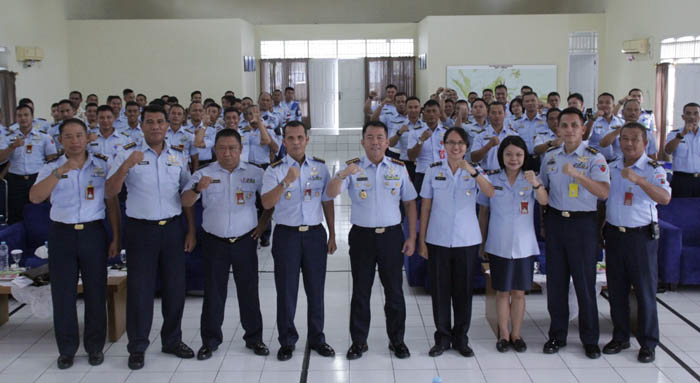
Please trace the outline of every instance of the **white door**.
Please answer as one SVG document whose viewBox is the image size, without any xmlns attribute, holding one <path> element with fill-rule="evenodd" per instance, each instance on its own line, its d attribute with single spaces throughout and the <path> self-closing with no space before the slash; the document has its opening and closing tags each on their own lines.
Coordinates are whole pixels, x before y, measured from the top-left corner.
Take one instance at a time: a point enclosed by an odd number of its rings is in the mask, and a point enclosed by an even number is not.
<svg viewBox="0 0 700 383">
<path fill-rule="evenodd" d="M 339 92 L 339 123 L 340 129 L 356 127 L 361 127 L 364 123 L 363 109 L 365 98 L 365 66 L 364 59 L 346 59 L 338 60 Z"/>
<path fill-rule="evenodd" d="M 569 93 L 580 93 L 584 98 L 584 106 L 586 109 L 591 108 L 596 109 L 597 101 L 598 61 L 598 54 L 569 54 Z M 562 101 L 565 107 L 564 96 Z"/>
<path fill-rule="evenodd" d="M 338 59 L 310 59 L 308 73 L 310 92 L 310 115 L 312 127 L 315 131 L 323 129 L 326 132 L 333 131 L 338 132 Z"/>
<path fill-rule="evenodd" d="M 683 128 L 684 123 L 681 117 L 684 105 L 691 102 L 698 102 L 700 99 L 700 87 L 697 86 L 700 82 L 700 64 L 675 64 L 669 71 L 669 101 L 671 101 L 667 111 L 667 119 L 673 124 L 667 128 L 667 132 L 676 128 Z M 657 120 L 657 129 L 660 123 Z"/>
</svg>

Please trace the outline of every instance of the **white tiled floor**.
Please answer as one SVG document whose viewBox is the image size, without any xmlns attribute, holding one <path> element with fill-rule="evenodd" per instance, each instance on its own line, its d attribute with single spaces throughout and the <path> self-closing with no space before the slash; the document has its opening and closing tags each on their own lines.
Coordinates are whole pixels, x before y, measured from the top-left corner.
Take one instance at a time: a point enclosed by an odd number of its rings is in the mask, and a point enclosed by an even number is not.
<svg viewBox="0 0 700 383">
<path fill-rule="evenodd" d="M 339 355 L 334 358 L 322 358 L 312 351 L 307 372 L 307 382 L 330 383 L 358 382 L 365 383 L 430 383 L 437 375 L 445 382 L 596 382 L 692 382 L 696 381 L 674 360 L 658 347 L 656 363 L 644 366 L 636 362 L 637 345 L 634 341 L 632 349 L 617 355 L 591 360 L 586 358 L 580 345 L 575 322 L 570 324 L 569 345 L 557 355 L 544 355 L 541 351 L 549 322 L 545 296 L 534 294 L 527 296 L 527 313 L 522 335 L 530 347 L 526 353 L 498 353 L 495 348 L 495 338 L 484 317 L 484 296 L 474 296 L 470 342 L 476 354 L 475 358 L 464 358 L 451 350 L 436 359 L 428 356 L 434 329 L 430 296 L 422 289 L 405 286 L 407 309 L 406 342 L 413 356 L 406 360 L 396 359 L 388 352 L 381 285 L 378 279 L 374 284 L 372 300 L 372 326 L 369 339 L 369 351 L 360 360 L 348 361 L 343 357 L 350 344 L 348 326 L 351 286 L 347 239 L 349 211 L 347 197 L 337 199 L 336 211 L 338 251 L 329 257 L 326 287 L 326 338 Z M 303 367 L 306 302 L 301 286 L 296 321 L 302 337 L 292 360 L 280 363 L 275 357 L 278 347 L 275 325 L 275 292 L 270 251 L 266 248 L 260 250 L 260 293 L 266 341 L 272 350 L 269 357 L 257 357 L 243 346 L 234 282 L 230 282 L 224 327 L 224 343 L 209 361 L 183 360 L 160 353 L 160 300 L 156 301 L 153 328 L 151 334 L 152 345 L 147 352 L 145 369 L 133 373 L 127 369 L 126 335 L 116 343 L 106 345 L 104 365 L 96 367 L 88 365 L 85 352 L 81 349 L 72 368 L 63 372 L 55 366 L 57 352 L 50 319 L 34 318 L 27 307 L 16 312 L 0 330 L 0 383 L 40 382 L 142 382 L 149 383 L 172 382 L 299 382 Z M 659 306 L 662 342 L 688 365 L 700 372 L 700 334 L 665 308 Z M 677 292 L 667 292 L 658 296 L 695 323 L 700 323 L 700 289 L 683 289 Z M 195 351 L 200 347 L 199 324 L 202 303 L 199 297 L 188 297 L 182 322 L 183 338 Z M 313 137 L 309 153 L 325 158 L 330 167 L 360 154 L 359 147 L 340 152 L 331 138 L 315 146 Z M 601 329 L 601 346 L 612 337 L 608 302 L 601 297 L 598 301 Z"/>
</svg>

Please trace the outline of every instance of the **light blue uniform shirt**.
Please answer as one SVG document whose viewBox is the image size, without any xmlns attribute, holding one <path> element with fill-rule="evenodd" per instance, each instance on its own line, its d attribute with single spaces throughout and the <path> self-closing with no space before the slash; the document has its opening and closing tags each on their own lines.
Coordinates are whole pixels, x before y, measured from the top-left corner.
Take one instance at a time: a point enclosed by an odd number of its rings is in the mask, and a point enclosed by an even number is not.
<svg viewBox="0 0 700 383">
<path fill-rule="evenodd" d="M 265 112 L 261 112 L 261 118 L 266 127 L 270 128 L 275 129 L 281 128 L 282 124 L 279 119 L 277 115 L 274 111 L 263 111 Z"/>
<path fill-rule="evenodd" d="M 530 154 L 534 154 L 534 141 L 538 131 L 549 130 L 545 116 L 538 114 L 537 113 L 531 121 L 525 113 L 518 122 L 515 130 L 525 142 Z"/>
<path fill-rule="evenodd" d="M 300 176 L 283 193 L 275 207 L 273 218 L 276 223 L 289 226 L 316 225 L 320 224 L 323 220 L 322 202 L 332 200 L 326 196 L 326 189 L 331 176 L 324 161 L 313 157 L 306 156 L 303 164 L 299 164 L 287 154 L 283 159 L 270 165 L 264 174 L 262 192 L 264 194 L 275 188 L 285 177 L 290 167 L 294 166 L 300 168 Z"/>
<path fill-rule="evenodd" d="M 179 191 L 188 183 L 190 176 L 186 158 L 182 151 L 177 150 L 164 144 L 164 148 L 159 156 L 144 140 L 140 146 L 128 144 L 121 150 L 111 164 L 108 178 L 115 174 L 119 168 L 135 149 L 144 152 L 144 160 L 130 169 L 125 180 L 125 184 L 128 192 L 126 203 L 126 215 L 132 218 L 150 220 L 160 220 L 170 218 L 179 215 L 182 209 Z"/>
<path fill-rule="evenodd" d="M 278 105 L 276 105 L 272 107 L 272 111 L 277 117 L 282 126 L 283 126 L 288 122 L 290 114 L 290 111 L 281 103 Z"/>
<path fill-rule="evenodd" d="M 7 172 L 18 175 L 26 175 L 37 174 L 45 163 L 47 156 L 57 153 L 56 145 L 50 136 L 33 129 L 29 133 L 26 138 L 18 128 L 4 135 L 0 141 L 0 150 L 8 148 L 12 142 L 19 138 L 24 138 L 24 145 L 15 149 L 9 157 L 10 164 Z"/>
<path fill-rule="evenodd" d="M 574 179 L 561 171 L 565 163 L 571 163 L 577 171 L 582 172 L 586 176 L 595 181 L 610 182 L 609 171 L 605 157 L 596 150 L 582 143 L 568 156 L 564 150 L 565 145 L 548 150 L 545 154 L 541 164 L 540 179 L 549 192 L 549 206 L 562 211 L 596 211 L 598 198 L 581 185 L 577 183 L 578 197 L 570 196 L 570 184 L 574 184 Z"/>
<path fill-rule="evenodd" d="M 60 122 L 50 125 L 46 132 L 53 140 L 54 144 L 56 148 L 57 152 L 63 150 L 63 147 L 59 140 L 60 133 L 59 128 L 62 122 L 58 121 Z M 39 130 L 42 131 L 43 133 L 43 130 Z"/>
<path fill-rule="evenodd" d="M 650 130 L 646 128 L 647 139 L 648 143 L 646 149 L 646 154 L 648 155 L 657 154 L 658 150 L 656 143 L 656 139 L 654 133 Z M 617 159 L 622 158 L 623 153 L 621 147 L 619 140 L 620 138 L 618 134 L 618 136 L 610 146 L 612 149 L 613 154 L 613 158 Z M 620 126 L 612 126 L 610 131 L 622 128 Z M 627 122 L 623 121 L 623 126 Z"/>
<path fill-rule="evenodd" d="M 406 125 L 409 129 L 400 136 L 396 146 L 392 147 L 398 149 L 401 161 L 409 161 L 408 154 L 407 155 L 410 132 L 415 129 L 427 128 L 427 125 L 422 121 L 417 119 L 415 123 L 411 123 L 407 116 L 400 116 L 391 120 L 388 126 L 389 133 L 388 136 L 390 138 L 400 130 L 402 126 Z"/>
<path fill-rule="evenodd" d="M 534 152 L 534 147 L 536 147 L 542 144 L 544 144 L 552 140 L 556 140 L 557 138 L 556 134 L 555 134 L 548 126 L 546 130 L 541 129 L 537 133 L 534 142 L 533 150 Z"/>
<path fill-rule="evenodd" d="M 209 165 L 195 172 L 184 190 L 189 190 L 204 176 L 212 177 L 212 182 L 207 189 L 202 191 L 200 195 L 203 203 L 203 221 L 202 226 L 205 231 L 216 236 L 223 238 L 239 237 L 249 232 L 257 226 L 256 193 L 261 193 L 263 178 L 263 170 L 256 166 L 243 162 L 231 172 L 221 167 L 218 162 L 214 162 Z"/>
<path fill-rule="evenodd" d="M 512 129 L 517 131 L 518 126 L 522 120 L 526 118 L 524 113 L 520 118 L 516 118 L 514 115 L 510 114 L 505 118 L 504 122 L 504 126 L 510 127 Z M 509 110 L 508 113 L 510 113 Z"/>
<path fill-rule="evenodd" d="M 113 127 L 117 130 L 123 130 L 128 128 L 128 121 L 126 117 L 122 115 L 119 116 L 119 117 L 115 119 L 113 123 Z"/>
<path fill-rule="evenodd" d="M 98 130 L 96 140 L 87 144 L 87 148 L 90 153 L 96 153 L 104 155 L 109 159 L 114 159 L 121 148 L 131 142 L 125 134 L 114 131 L 110 136 L 105 138 Z"/>
<path fill-rule="evenodd" d="M 448 128 L 455 126 L 455 119 L 451 117 L 447 117 L 443 123 L 445 127 L 446 126 Z"/>
<path fill-rule="evenodd" d="M 517 259 L 539 254 L 539 248 L 536 237 L 534 225 L 534 217 L 535 191 L 532 186 L 524 177 L 522 170 L 512 185 L 511 185 L 505 172 L 501 170 L 489 178 L 495 189 L 493 197 L 489 198 L 485 194 L 480 194 L 477 201 L 481 205 L 488 207 L 490 216 L 489 220 L 485 251 L 490 254 L 509 259 Z"/>
<path fill-rule="evenodd" d="M 217 130 L 217 126 L 207 126 L 202 128 L 206 130 L 203 139 L 205 146 L 204 148 L 196 148 L 199 155 L 199 161 L 207 161 L 212 160 L 213 156 L 212 150 L 215 142 L 215 138 Z"/>
<path fill-rule="evenodd" d="M 453 174 L 446 159 L 432 164 L 426 173 L 420 194 L 423 199 L 431 199 L 432 203 L 426 236 L 426 242 L 431 244 L 450 248 L 476 245 L 482 243 L 482 238 L 476 214 L 476 201 L 480 188 L 475 178 L 471 177 L 467 171 L 459 169 Z M 483 170 L 477 166 L 476 170 L 488 179 Z"/>
<path fill-rule="evenodd" d="M 484 131 L 476 136 L 473 147 L 471 151 L 472 152 L 479 150 L 485 146 L 493 136 L 498 136 L 499 140 L 499 145 L 507 137 L 513 135 L 519 135 L 516 131 L 511 129 L 504 125 L 499 134 L 497 134 L 494 128 L 489 124 Z M 498 144 L 489 150 L 486 155 L 479 163 L 482 168 L 487 171 L 498 170 L 500 167 L 497 156 L 498 148 Z"/>
<path fill-rule="evenodd" d="M 672 154 L 672 169 L 675 171 L 690 173 L 700 173 L 700 129 L 696 133 L 690 132 L 681 139 L 676 149 Z M 682 129 L 673 129 L 668 135 L 666 141 L 667 144 L 676 137 L 676 135 L 682 132 Z"/>
<path fill-rule="evenodd" d="M 184 155 L 188 158 L 199 153 L 194 146 L 194 132 L 189 128 L 183 127 L 185 126 L 180 126 L 176 133 L 170 126 L 168 129 L 165 136 L 165 140 L 168 146 L 173 146 L 181 150 Z"/>
<path fill-rule="evenodd" d="M 621 172 L 624 167 L 624 160 L 621 158 L 610 164 L 611 173 L 610 192 L 606 204 L 606 221 L 612 225 L 632 228 L 648 225 L 652 222 L 658 222 L 656 204 L 641 188 L 630 181 L 622 177 Z M 666 173 L 663 167 L 652 161 L 644 154 L 631 166 L 632 170 L 650 183 L 665 190 L 671 195 L 671 188 L 666 179 Z"/>
<path fill-rule="evenodd" d="M 140 145 L 144 138 L 144 136 L 139 123 L 136 128 L 131 128 L 128 124 L 126 128 L 122 128 L 119 132 L 125 135 L 129 140 L 130 141 L 135 142 L 135 143 Z"/>
<path fill-rule="evenodd" d="M 655 116 L 652 110 L 642 110 L 638 122 L 646 127 L 653 132 L 657 131 L 656 130 L 655 120 Z M 623 108 L 619 109 L 618 116 L 622 121 L 623 117 Z"/>
<path fill-rule="evenodd" d="M 101 155 L 89 154 L 85 163 L 81 169 L 74 169 L 63 175 L 52 191 L 50 197 L 51 208 L 49 217 L 53 221 L 68 224 L 84 223 L 104 219 L 105 215 L 104 189 L 108 168 L 106 158 Z M 58 158 L 45 164 L 41 169 L 37 177 L 35 185 L 48 177 L 54 177 L 51 173 L 67 162 L 67 156 L 63 155 Z"/>
<path fill-rule="evenodd" d="M 614 130 L 613 127 L 617 128 L 624 125 L 624 121 L 620 118 L 614 115 L 609 123 L 605 118 L 601 116 L 594 121 L 588 140 L 588 145 L 598 150 L 603 154 L 607 161 L 612 161 L 617 157 L 613 150 L 613 146 L 617 144 L 619 146 L 618 142 L 605 148 L 601 147 L 600 142 L 603 137 Z"/>
<path fill-rule="evenodd" d="M 443 139 L 447 130 L 439 120 L 437 126 L 429 138 L 424 141 L 419 154 L 415 161 L 416 163 L 416 173 L 425 173 L 431 164 L 446 158 L 446 152 Z M 430 129 L 427 124 L 423 124 L 419 127 L 409 130 L 408 145 L 408 149 L 413 148 L 425 130 Z"/>
<path fill-rule="evenodd" d="M 288 111 L 287 122 L 292 121 L 302 121 L 302 114 L 299 102 L 295 100 L 290 102 L 282 101 L 281 100 L 280 105 Z"/>
<path fill-rule="evenodd" d="M 389 119 L 393 118 L 399 115 L 399 114 L 394 104 L 387 104 L 383 106 L 379 116 L 379 119 L 381 122 L 383 117 Z M 381 103 L 376 105 L 372 106 L 371 110 L 374 113 Z"/>
<path fill-rule="evenodd" d="M 348 177 L 343 181 L 341 190 L 347 190 L 351 200 L 351 216 L 350 220 L 352 224 L 368 228 L 387 227 L 401 224 L 400 201 L 410 201 L 416 199 L 417 193 L 409 177 L 405 166 L 402 162 L 385 156 L 377 166 L 366 157 L 361 158 L 348 161 L 341 168 L 339 172 L 345 169 L 350 163 L 355 163 L 362 171 Z"/>
<path fill-rule="evenodd" d="M 241 138 L 241 148 L 240 161 L 249 162 L 249 152 L 250 148 L 249 143 L 250 138 L 249 135 L 250 131 L 244 131 L 243 129 L 236 127 L 235 129 L 239 134 Z M 227 128 L 221 126 L 217 126 L 217 133 L 222 130 Z"/>
<path fill-rule="evenodd" d="M 246 124 L 239 132 L 246 132 L 248 139 L 249 152 L 248 157 L 250 162 L 261 165 L 270 163 L 270 149 L 269 145 L 261 145 L 260 142 L 261 137 L 259 129 L 253 129 L 250 125 Z M 270 138 L 276 142 L 279 147 L 280 144 L 278 138 L 273 129 L 267 128 Z"/>
</svg>

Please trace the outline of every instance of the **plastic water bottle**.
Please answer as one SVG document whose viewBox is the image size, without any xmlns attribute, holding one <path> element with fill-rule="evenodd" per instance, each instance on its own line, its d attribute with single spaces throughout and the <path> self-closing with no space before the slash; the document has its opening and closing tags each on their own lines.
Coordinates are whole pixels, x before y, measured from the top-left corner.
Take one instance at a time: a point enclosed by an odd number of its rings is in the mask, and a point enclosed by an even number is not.
<svg viewBox="0 0 700 383">
<path fill-rule="evenodd" d="M 9 266 L 9 250 L 8 246 L 4 240 L 0 244 L 0 271 L 4 271 L 8 270 Z"/>
<path fill-rule="evenodd" d="M 442 383 L 442 381 L 441 377 L 437 376 L 433 378 L 432 383 Z"/>
</svg>

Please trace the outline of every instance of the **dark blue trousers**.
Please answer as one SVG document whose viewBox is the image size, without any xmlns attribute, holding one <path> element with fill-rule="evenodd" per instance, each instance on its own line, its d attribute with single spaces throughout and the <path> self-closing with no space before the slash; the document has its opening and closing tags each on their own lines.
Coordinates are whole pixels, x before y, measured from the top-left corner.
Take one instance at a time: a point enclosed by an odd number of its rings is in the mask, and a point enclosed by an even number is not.
<svg viewBox="0 0 700 383">
<path fill-rule="evenodd" d="M 672 198 L 691 198 L 700 197 L 700 177 L 696 177 L 692 174 L 678 172 L 674 172 L 671 183 L 672 193 Z"/>
<path fill-rule="evenodd" d="M 658 280 L 658 262 L 657 258 L 658 240 L 651 239 L 648 230 L 624 233 L 607 225 L 604 230 L 606 249 L 606 272 L 612 321 L 614 326 L 613 335 L 613 340 L 624 342 L 628 341 L 630 337 L 630 310 L 629 305 L 630 287 L 634 288 L 638 309 L 638 323 L 636 337 L 640 345 L 654 349 L 659 341 L 659 329 L 656 299 L 656 295 Z"/>
<path fill-rule="evenodd" d="M 203 344 L 213 348 L 221 344 L 223 340 L 222 327 L 226 301 L 229 272 L 233 267 L 233 275 L 236 286 L 241 324 L 245 331 L 243 338 L 247 344 L 254 344 L 262 341 L 263 325 L 258 292 L 258 274 L 257 241 L 248 233 L 234 243 L 211 235 L 205 232 L 202 238 L 202 256 L 204 272 L 204 295 L 201 319 L 201 336 Z"/>
<path fill-rule="evenodd" d="M 278 339 L 281 346 L 292 346 L 297 342 L 299 336 L 294 324 L 299 284 L 299 273 L 302 272 L 308 307 L 307 317 L 308 323 L 308 344 L 315 345 L 325 342 L 324 327 L 324 293 L 327 259 L 327 237 L 325 229 L 320 225 L 305 232 L 300 232 L 296 229 L 277 224 L 273 233 L 272 250 L 277 298 L 277 325 L 279 334 Z"/>
<path fill-rule="evenodd" d="M 53 312 L 54 328 L 59 354 L 67 356 L 75 356 L 79 346 L 79 330 L 76 306 L 78 275 L 82 277 L 84 305 L 84 348 L 89 353 L 102 352 L 105 343 L 107 322 L 106 317 L 107 255 L 107 236 L 102 221 L 85 224 L 83 230 L 75 230 L 74 226 L 53 222 L 49 232 L 49 267 L 51 275 L 51 291 L 53 303 Z"/>
<path fill-rule="evenodd" d="M 551 319 L 549 331 L 549 338 L 566 342 L 569 320 L 568 297 L 570 278 L 573 279 L 579 307 L 579 335 L 583 344 L 597 344 L 599 340 L 599 326 L 597 304 L 597 295 L 595 286 L 596 276 L 596 257 L 598 250 L 598 235 L 597 212 L 592 212 L 585 215 L 567 218 L 550 211 L 544 217 L 546 231 L 547 299 L 548 309 Z"/>
<path fill-rule="evenodd" d="M 129 342 L 127 346 L 129 353 L 143 353 L 149 347 L 149 336 L 152 324 L 154 300 L 157 276 L 160 276 L 162 300 L 162 313 L 164 320 L 161 330 L 162 347 L 170 347 L 182 339 L 181 323 L 185 298 L 185 262 L 183 229 L 179 217 L 162 226 L 128 218 L 126 228 L 126 245 L 128 274 L 127 283 L 127 333 Z"/>
</svg>

